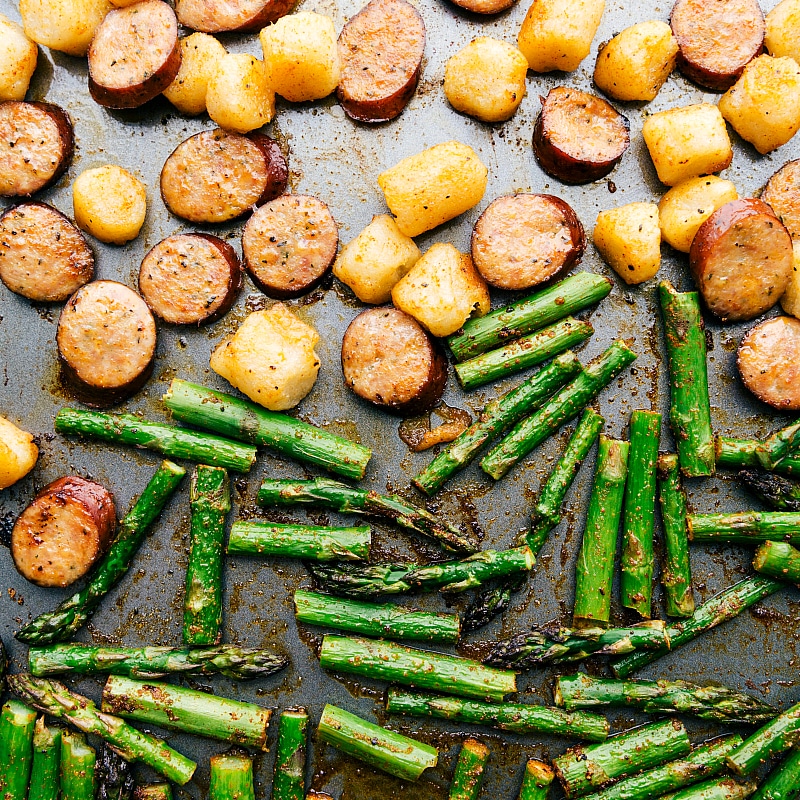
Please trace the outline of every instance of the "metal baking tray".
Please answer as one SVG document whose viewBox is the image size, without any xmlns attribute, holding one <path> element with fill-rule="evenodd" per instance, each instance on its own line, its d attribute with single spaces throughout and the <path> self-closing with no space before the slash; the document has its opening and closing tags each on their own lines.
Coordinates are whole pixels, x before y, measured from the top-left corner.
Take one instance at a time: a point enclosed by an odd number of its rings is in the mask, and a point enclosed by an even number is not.
<svg viewBox="0 0 800 800">
<path fill-rule="evenodd" d="M 640 134 L 645 115 L 665 108 L 716 99 L 674 73 L 653 103 L 615 104 L 630 118 L 632 146 L 610 178 L 587 186 L 565 187 L 539 170 L 530 145 L 540 97 L 557 84 L 589 89 L 598 45 L 637 20 L 667 19 L 669 3 L 609 1 L 590 56 L 574 74 L 529 75 L 527 94 L 518 113 L 506 124 L 486 125 L 451 110 L 441 88 L 445 60 L 477 35 L 488 35 L 514 42 L 529 0 L 493 18 L 464 13 L 444 0 L 416 2 L 428 28 L 424 70 L 418 91 L 398 120 L 372 127 L 351 122 L 332 97 L 314 104 L 280 105 L 269 131 L 289 153 L 291 190 L 320 196 L 331 208 L 345 243 L 385 207 L 375 177 L 403 157 L 452 138 L 474 146 L 489 169 L 489 186 L 478 207 L 418 239 L 422 251 L 441 240 L 467 250 L 473 222 L 494 197 L 517 191 L 552 192 L 573 205 L 590 235 L 598 211 L 633 201 L 657 199 L 662 193 Z M 52 432 L 56 410 L 75 401 L 60 379 L 54 338 L 60 307 L 32 304 L 0 287 L 0 413 L 39 436 L 41 455 L 33 474 L 0 495 L 0 520 L 4 531 L 41 486 L 66 473 L 90 476 L 112 489 L 121 515 L 144 486 L 160 457 L 131 449 L 64 439 Z M 113 162 L 133 171 L 148 185 L 148 218 L 138 239 L 121 248 L 92 242 L 97 255 L 97 277 L 119 280 L 135 288 L 140 261 L 147 250 L 168 234 L 194 229 L 167 213 L 159 195 L 159 173 L 168 154 L 187 136 L 214 126 L 206 116 L 185 119 L 162 98 L 134 111 L 111 112 L 93 103 L 87 92 L 87 61 L 42 49 L 29 96 L 63 105 L 74 120 L 77 142 L 75 162 L 58 184 L 37 197 L 72 215 L 71 182 L 84 169 Z M 382 722 L 383 684 L 323 673 L 315 656 L 321 633 L 295 625 L 291 593 L 312 583 L 301 564 L 293 561 L 234 557 L 225 564 L 225 642 L 274 648 L 291 656 L 291 667 L 270 679 L 241 684 L 222 678 L 202 681 L 214 691 L 274 707 L 308 706 L 315 724 L 325 701 Z M 762 695 L 781 707 L 797 701 L 798 591 L 791 587 L 641 672 L 642 676 L 717 682 Z M 308 784 L 344 800 L 445 798 L 459 742 L 468 734 L 479 735 L 492 750 L 484 792 L 488 796 L 515 797 L 526 758 L 559 755 L 571 742 L 549 737 L 521 736 L 437 721 L 392 717 L 389 726 L 440 747 L 440 764 L 414 785 L 394 779 L 311 741 Z M 368 445 L 375 451 L 364 484 L 414 497 L 409 480 L 433 454 L 412 454 L 398 437 L 398 419 L 369 408 L 344 388 L 339 362 L 342 333 L 361 307 L 348 290 L 334 281 L 289 305 L 320 332 L 321 371 L 315 388 L 296 410 L 299 417 Z M 188 530 L 188 479 L 167 507 L 124 580 L 109 595 L 79 639 L 107 643 L 179 645 L 181 616 Z M 614 276 L 614 290 L 588 317 L 597 331 L 579 355 L 585 361 L 622 336 L 640 356 L 596 401 L 610 435 L 625 436 L 630 411 L 639 408 L 667 411 L 669 394 L 655 280 L 633 289 L 622 285 L 589 246 L 580 268 Z M 429 506 L 473 528 L 486 548 L 508 546 L 526 525 L 533 498 L 569 435 L 570 425 L 495 485 L 474 465 L 451 482 Z M 504 617 L 466 639 L 457 652 L 479 656 L 482 644 L 539 622 L 570 622 L 574 571 L 593 468 L 592 454 L 567 498 L 568 512 L 543 549 L 531 581 Z M 155 371 L 146 388 L 117 408 L 164 420 L 160 398 L 173 376 L 229 389 L 207 366 L 211 348 L 252 310 L 271 304 L 248 280 L 234 309 L 218 323 L 200 329 L 160 325 Z M 718 432 L 759 438 L 788 421 L 746 392 L 735 371 L 735 349 L 750 324 L 724 326 L 709 318 L 709 365 L 713 421 Z M 11 651 L 13 671 L 25 669 L 26 650 L 11 637 L 21 624 L 58 603 L 69 591 L 38 589 L 18 576 L 6 548 L 0 551 L 0 633 Z M 748 574 L 751 552 L 741 547 L 692 546 L 691 554 L 696 597 L 701 601 Z M 781 164 L 800 155 L 800 137 L 765 158 L 733 134 L 735 159 L 726 173 L 743 196 L 754 195 Z M 254 505 L 261 477 L 304 477 L 307 469 L 262 451 L 253 472 L 234 481 L 232 518 L 269 516 Z M 691 507 L 698 512 L 754 507 L 725 473 L 713 479 L 687 482 Z M 439 549 L 377 523 L 375 558 L 440 558 Z M 208 793 L 208 756 L 226 748 L 219 743 L 166 732 L 170 744 L 200 762 L 196 777 L 183 791 L 200 798 Z M 477 413 L 486 401 L 516 384 L 518 376 L 464 395 L 451 372 L 444 402 Z M 522 701 L 550 702 L 554 669 L 542 669 L 522 675 Z M 332 15 L 338 30 L 362 5 L 361 0 L 306 0 L 300 7 Z M 661 273 L 684 291 L 692 286 L 685 257 L 664 246 Z M 256 35 L 220 37 L 230 50 L 262 56 Z M 261 754 L 256 765 L 259 797 L 269 785 L 274 755 Z M 205 229 L 226 237 L 239 250 L 240 224 Z M 611 713 L 615 731 L 644 720 L 643 715 Z M 686 720 L 695 739 L 707 737 L 721 728 Z M 442 609 L 442 597 L 424 595 L 411 601 L 421 608 Z M 77 680 L 77 689 L 98 698 L 101 680 Z M 8 0 L 0 0 L 0 12 L 18 21 L 18 9 Z M 295 519 L 337 519 L 312 510 L 291 515 Z M 674 448 L 666 418 L 660 449 Z M 469 597 L 457 596 L 450 605 L 463 610 Z M 614 619 L 626 620 L 615 598 Z M 510 296 L 493 293 L 495 307 Z M 659 588 L 655 608 L 664 615 Z"/>
</svg>

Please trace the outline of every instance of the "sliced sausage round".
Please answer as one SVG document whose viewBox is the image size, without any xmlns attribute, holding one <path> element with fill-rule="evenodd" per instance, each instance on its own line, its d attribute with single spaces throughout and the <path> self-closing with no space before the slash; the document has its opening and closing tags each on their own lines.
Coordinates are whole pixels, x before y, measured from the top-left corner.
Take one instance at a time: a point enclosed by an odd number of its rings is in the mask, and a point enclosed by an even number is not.
<svg viewBox="0 0 800 800">
<path fill-rule="evenodd" d="M 800 159 L 787 163 L 771 176 L 762 194 L 761 200 L 768 204 L 786 227 L 793 238 L 800 238 Z"/>
<path fill-rule="evenodd" d="M 199 133 L 183 141 L 167 159 L 161 172 L 160 185 L 162 197 L 169 210 L 177 216 L 195 223 L 219 223 L 237 219 L 253 209 L 256 205 L 273 199 L 285 191 L 288 178 L 287 163 L 276 142 L 263 134 L 242 135 L 218 129 Z"/>
<path fill-rule="evenodd" d="M 169 323 L 188 325 L 208 323 L 218 319 L 230 309 L 242 285 L 242 272 L 238 256 L 230 245 L 217 237 L 201 233 L 171 235 L 153 247 L 146 255 L 142 262 L 139 275 L 139 290 L 152 311 L 159 317 Z"/>
<path fill-rule="evenodd" d="M 172 83 L 178 72 L 181 60 L 177 18 L 171 7 L 161 0 L 141 0 L 131 5 L 110 11 L 97 28 L 88 51 L 89 79 L 89 90 L 92 97 L 98 104 L 115 109 L 136 108 L 157 96 Z"/>
<path fill-rule="evenodd" d="M 246 224 L 242 236 L 242 247 L 244 263 L 252 278 L 267 295 L 280 299 L 287 299 L 300 296 L 318 285 L 330 268 L 336 256 L 338 245 L 338 232 L 336 224 L 326 204 L 317 198 L 304 195 L 284 195 L 258 208 Z"/>
<path fill-rule="evenodd" d="M 0 218 L 0 279 L 12 291 L 36 302 L 63 302 L 82 286 L 91 281 L 94 275 L 94 255 L 79 229 L 55 208 L 39 202 L 28 202 L 8 209 Z"/>
<path fill-rule="evenodd" d="M 59 107 L 50 103 L 38 102 L 7 101 L 0 103 L 0 196 L 29 196 L 55 183 L 71 163 L 74 151 L 74 140 L 73 127 L 69 116 Z"/>
<path fill-rule="evenodd" d="M 103 280 L 87 284 L 73 295 L 63 309 L 58 323 L 57 340 L 59 355 L 68 377 L 86 396 L 86 405 L 104 406 L 112 404 L 131 395 L 145 383 L 151 371 L 156 345 L 156 329 L 153 316 L 143 299 L 125 285 L 112 281 Z"/>
<path fill-rule="evenodd" d="M 488 206 L 475 223 L 471 241 L 471 253 L 474 264 L 488 284 L 501 289 L 514 290 L 531 288 L 567 272 L 580 261 L 585 249 L 585 236 L 583 226 L 572 208 L 561 199 L 551 195 L 523 193 L 499 197 Z"/>
<path fill-rule="evenodd" d="M 17 519 L 11 534 L 11 552 L 16 567 L 22 576 L 33 583 L 45 587 L 67 587 L 86 574 L 93 565 L 108 549 L 116 528 L 116 516 L 113 497 L 107 489 L 100 484 L 75 476 L 67 476 L 53 482 L 43 489 Z"/>
<path fill-rule="evenodd" d="M 346 113 L 355 120 L 367 122 L 383 122 L 398 117 L 413 95 L 419 80 L 425 43 L 425 25 L 418 11 L 405 0 L 372 0 L 344 26 L 338 40 L 338 46 L 342 69 L 337 95 Z"/>
<path fill-rule="evenodd" d="M 176 0 L 176 11 L 179 23 L 193 30 L 212 34 L 229 31 L 241 32 L 258 30 L 275 21 L 289 12 L 296 0 Z"/>
<path fill-rule="evenodd" d="M 765 33 L 765 19 L 757 0 L 676 0 L 670 16 L 671 27 L 679 46 L 677 64 L 681 72 L 693 81 L 712 90 L 723 91 L 731 87 L 741 75 L 746 65 L 762 52 Z"/>
<path fill-rule="evenodd" d="M 606 101 L 594 95 L 572 88 L 560 86 L 552 89 L 542 101 L 542 108 L 534 129 L 533 148 L 538 162 L 545 172 L 567 184 L 582 184 L 597 180 L 609 174 L 620 160 L 630 144 L 629 121 Z"/>
<path fill-rule="evenodd" d="M 761 400 L 782 411 L 800 411 L 800 321 L 792 317 L 781 316 L 766 321 L 756 326 L 745 336 L 738 350 L 737 364 L 742 379 L 747 388 Z"/>
<path fill-rule="evenodd" d="M 752 319 L 772 307 L 784 292 L 790 279 L 793 267 L 793 251 L 791 238 L 785 227 L 764 202 L 753 199 L 738 199 L 725 204 L 707 219 L 699 229 L 692 242 L 690 253 L 690 269 L 709 310 L 727 322 Z"/>
<path fill-rule="evenodd" d="M 513 6 L 518 0 L 450 0 L 457 6 L 473 13 L 488 15 L 497 14 Z"/>
<path fill-rule="evenodd" d="M 414 318 L 396 308 L 383 307 L 365 310 L 351 322 L 344 335 L 342 346 L 342 366 L 345 384 L 360 397 L 375 405 L 400 415 L 411 416 L 427 411 L 440 400 L 447 379 L 447 360 L 439 347 Z"/>
</svg>

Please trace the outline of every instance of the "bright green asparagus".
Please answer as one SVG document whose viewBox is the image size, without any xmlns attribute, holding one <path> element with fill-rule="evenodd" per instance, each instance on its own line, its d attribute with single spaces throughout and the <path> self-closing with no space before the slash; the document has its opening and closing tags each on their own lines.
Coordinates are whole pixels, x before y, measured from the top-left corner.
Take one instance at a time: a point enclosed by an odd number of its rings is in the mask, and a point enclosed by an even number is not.
<svg viewBox="0 0 800 800">
<path fill-rule="evenodd" d="M 305 779 L 307 731 L 309 718 L 305 709 L 282 711 L 280 718 L 276 760 L 273 783 L 272 800 L 303 800 L 305 793 Z"/>
<path fill-rule="evenodd" d="M 758 456 L 759 441 L 747 439 L 737 439 L 717 434 L 715 438 L 715 452 L 717 466 L 736 469 L 761 467 L 761 463 Z M 787 456 L 777 464 L 774 471 L 784 474 L 795 475 L 800 474 L 800 456 Z"/>
<path fill-rule="evenodd" d="M 301 558 L 319 561 L 345 560 L 350 561 L 368 560 L 371 541 L 371 529 L 367 526 L 343 528 L 266 522 L 238 521 L 231 526 L 227 552 L 231 554 L 243 554 Z"/>
<path fill-rule="evenodd" d="M 776 717 L 750 736 L 726 758 L 728 766 L 739 775 L 748 775 L 757 769 L 771 758 L 788 750 L 800 741 L 800 702 Z"/>
<path fill-rule="evenodd" d="M 761 544 L 756 551 L 753 561 L 753 567 L 759 573 L 790 582 L 800 583 L 800 550 L 785 542 L 766 541 Z"/>
<path fill-rule="evenodd" d="M 731 778 L 723 777 L 713 779 L 697 785 L 682 790 L 664 797 L 660 800 L 743 800 L 751 796 L 758 786 L 752 781 L 741 783 Z"/>
<path fill-rule="evenodd" d="M 26 705 L 12 698 L 4 704 L 0 713 L 0 800 L 25 800 L 31 775 L 34 731 L 36 720 L 36 712 Z"/>
<path fill-rule="evenodd" d="M 729 514 L 689 514 L 686 519 L 690 540 L 701 542 L 713 541 L 742 543 L 754 545 L 760 541 L 775 540 L 783 540 L 800 545 L 800 512 L 764 512 L 749 511 Z"/>
<path fill-rule="evenodd" d="M 796 800 L 800 795 L 800 750 L 794 749 L 779 765 L 772 770 L 751 800 Z"/>
<path fill-rule="evenodd" d="M 553 770 L 549 765 L 541 761 L 535 759 L 531 759 L 527 762 L 518 800 L 547 800 L 551 785 L 555 777 Z"/>
<path fill-rule="evenodd" d="M 44 717 L 39 717 L 36 721 L 33 738 L 33 756 L 30 783 L 28 791 L 28 800 L 58 800 L 62 733 L 61 729 L 47 726 Z"/>
<path fill-rule="evenodd" d="M 85 734 L 68 731 L 63 731 L 62 738 L 60 760 L 60 794 L 61 800 L 94 800 L 96 787 L 96 754 L 95 749 L 87 744 Z"/>
<path fill-rule="evenodd" d="M 796 456 L 800 447 L 800 423 L 795 423 L 776 432 L 759 444 L 756 450 L 756 455 L 762 467 L 766 470 L 774 470 L 787 458 Z"/>
<path fill-rule="evenodd" d="M 477 800 L 483 782 L 485 769 L 490 755 L 489 749 L 482 743 L 474 739 L 467 739 L 463 744 L 458 758 L 449 793 L 449 800 Z"/>
<path fill-rule="evenodd" d="M 232 753 L 211 756 L 210 764 L 209 800 L 255 800 L 252 758 L 245 754 Z"/>
</svg>

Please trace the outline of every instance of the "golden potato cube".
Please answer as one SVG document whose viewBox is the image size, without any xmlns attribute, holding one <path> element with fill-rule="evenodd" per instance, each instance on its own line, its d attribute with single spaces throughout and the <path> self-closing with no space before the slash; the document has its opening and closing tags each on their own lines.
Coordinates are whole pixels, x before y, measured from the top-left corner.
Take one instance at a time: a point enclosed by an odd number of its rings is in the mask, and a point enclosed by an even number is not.
<svg viewBox="0 0 800 800">
<path fill-rule="evenodd" d="M 491 305 L 487 285 L 474 267 L 470 255 L 461 253 L 450 243 L 438 243 L 433 245 L 395 286 L 392 291 L 392 299 L 395 306 L 413 317 L 434 336 L 445 337 L 457 331 L 467 319 L 487 313 Z"/>
<path fill-rule="evenodd" d="M 667 185 L 673 186 L 689 178 L 715 173 L 728 167 L 732 161 L 733 153 L 725 122 L 719 109 L 714 105 L 703 103 L 664 111 L 656 113 L 646 119 L 643 126 L 643 136 L 660 180 Z"/>
<path fill-rule="evenodd" d="M 598 54 L 594 74 L 594 82 L 601 91 L 613 98 L 624 101 L 649 101 L 654 99 L 674 68 L 679 48 L 669 25 L 660 21 L 647 21 L 629 27 L 613 38 L 601 48 Z"/>
<path fill-rule="evenodd" d="M 275 92 L 290 102 L 299 102 L 315 100 L 328 96 L 337 88 L 341 71 L 336 32 L 331 17 L 311 12 L 299 12 L 282 17 L 274 24 L 263 29 L 260 34 L 265 63 L 269 64 L 272 85 Z"/>
<path fill-rule="evenodd" d="M 661 258 L 660 246 L 661 240 L 658 206 L 652 203 L 636 202 L 599 213 L 593 235 L 594 244 L 603 258 L 627 284 L 639 284 L 655 276 L 660 266 Z"/>
<path fill-rule="evenodd" d="M 434 228 L 468 210 L 481 201 L 487 185 L 488 170 L 471 147 L 456 141 L 448 141 L 406 158 L 378 176 L 378 182 L 389 208 L 395 216 L 401 233 L 412 237 Z"/>
<path fill-rule="evenodd" d="M 715 211 L 727 203 L 738 198 L 737 190 L 732 182 L 713 175 L 688 179 L 669 190 L 659 201 L 659 221 L 663 239 L 675 249 L 686 253 L 690 251 L 692 241 L 700 226 Z"/>
<path fill-rule="evenodd" d="M 86 170 L 80 174 L 73 184 L 73 207 L 76 224 L 102 242 L 121 245 L 137 237 L 144 222 L 146 213 L 146 187 L 128 171 L 116 165 L 108 165 Z"/>
<path fill-rule="evenodd" d="M 392 289 L 420 258 L 421 252 L 414 241 L 400 231 L 393 217 L 389 215 L 378 215 L 373 217 L 372 222 L 341 250 L 333 266 L 333 274 L 351 289 L 361 302 L 373 304 L 389 303 Z"/>
<path fill-rule="evenodd" d="M 605 5 L 604 0 L 534 0 L 522 24 L 518 37 L 518 46 L 527 59 L 529 68 L 537 72 L 562 71 L 574 71 L 590 53 L 592 41 L 600 24 Z"/>
<path fill-rule="evenodd" d="M 766 17 L 766 23 L 765 46 L 770 54 L 777 57 L 788 56 L 800 63 L 800 0 L 782 0 Z"/>
<path fill-rule="evenodd" d="M 38 458 L 38 448 L 34 441 L 33 435 L 19 428 L 5 418 L 0 417 L 0 490 L 10 487 L 30 472 L 33 468 Z"/>
<path fill-rule="evenodd" d="M 239 54 L 227 53 L 218 61 L 216 69 L 211 75 L 208 84 L 206 96 L 206 105 L 210 118 L 223 129 L 239 133 L 247 133 L 271 122 L 275 112 L 275 93 L 271 86 L 268 65 L 248 54 Z"/>
<path fill-rule="evenodd" d="M 723 116 L 744 140 L 751 142 L 761 154 L 766 154 L 788 142 L 800 128 L 800 65 L 791 58 L 761 55 L 748 64 L 738 81 L 720 98 L 719 108 Z"/>
<path fill-rule="evenodd" d="M 780 303 L 783 310 L 788 314 L 800 319 L 800 240 L 793 239 L 793 269 L 788 286 L 780 299 Z"/>
<path fill-rule="evenodd" d="M 113 7 L 107 0 L 20 0 L 19 9 L 26 35 L 37 43 L 73 56 L 85 56 L 96 28 Z"/>
<path fill-rule="evenodd" d="M 181 40 L 181 63 L 179 71 L 171 85 L 162 94 L 183 114 L 196 115 L 206 111 L 206 97 L 209 80 L 227 51 L 217 39 L 205 33 L 196 32 Z"/>
<path fill-rule="evenodd" d="M 285 304 L 277 303 L 269 309 L 250 313 L 235 333 L 225 339 L 216 347 L 211 356 L 210 367 L 255 402 L 271 410 L 280 411 L 294 407 L 309 393 L 317 379 L 320 363 L 314 348 L 320 339 L 317 331 L 301 320 Z"/>
<path fill-rule="evenodd" d="M 36 44 L 26 36 L 23 28 L 0 13 L 0 101 L 14 100 L 21 101 L 25 99 L 31 78 L 36 68 L 38 51 Z"/>
<path fill-rule="evenodd" d="M 498 122 L 507 120 L 513 115 L 521 103 L 526 91 L 527 60 L 519 50 L 508 43 L 488 37 L 478 37 L 448 60 L 445 67 L 444 91 L 448 101 L 456 110 L 486 122 Z"/>
</svg>

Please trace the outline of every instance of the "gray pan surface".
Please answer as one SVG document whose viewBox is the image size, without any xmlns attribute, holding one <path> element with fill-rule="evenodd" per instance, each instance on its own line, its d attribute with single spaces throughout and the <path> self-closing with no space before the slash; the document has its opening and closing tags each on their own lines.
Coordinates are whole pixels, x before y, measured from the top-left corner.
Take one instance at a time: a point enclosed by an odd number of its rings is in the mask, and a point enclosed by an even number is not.
<svg viewBox="0 0 800 800">
<path fill-rule="evenodd" d="M 610 178 L 587 186 L 567 187 L 543 174 L 534 160 L 530 141 L 541 95 L 561 83 L 589 90 L 598 45 L 634 22 L 668 17 L 669 2 L 610 0 L 590 56 L 575 73 L 528 76 L 528 92 L 517 115 L 502 125 L 486 125 L 451 110 L 441 87 L 446 59 L 479 34 L 514 41 L 530 2 L 524 1 L 497 17 L 483 18 L 460 11 L 444 0 L 417 2 L 427 26 L 426 56 L 419 90 L 397 121 L 371 127 L 350 121 L 333 98 L 311 104 L 280 105 L 269 131 L 290 155 L 291 191 L 319 195 L 330 207 L 345 243 L 385 208 L 375 177 L 403 157 L 452 138 L 474 146 L 489 169 L 489 188 L 477 208 L 417 239 L 423 251 L 435 242 L 448 241 L 465 251 L 474 221 L 493 198 L 516 191 L 552 192 L 573 205 L 590 235 L 598 211 L 631 202 L 657 200 L 666 189 L 657 180 L 640 133 L 646 113 L 716 98 L 674 74 L 652 104 L 615 104 L 630 118 L 632 146 Z M 40 437 L 41 456 L 33 474 L 0 495 L 0 514 L 5 530 L 41 486 L 68 473 L 90 476 L 112 489 L 121 516 L 161 460 L 153 454 L 55 436 L 52 422 L 57 409 L 76 402 L 61 382 L 54 339 L 60 307 L 34 305 L 0 287 L 0 413 Z M 89 99 L 86 61 L 42 48 L 29 97 L 63 105 L 74 120 L 77 140 L 75 163 L 57 185 L 38 197 L 72 216 L 71 183 L 83 169 L 114 162 L 136 173 L 148 186 L 148 214 L 141 236 L 122 248 L 91 241 L 97 255 L 97 276 L 135 285 L 142 255 L 166 235 L 195 228 L 168 214 L 159 195 L 159 172 L 170 151 L 191 134 L 214 127 L 207 117 L 184 118 L 161 97 L 139 110 L 111 113 Z M 292 614 L 291 592 L 312 582 L 299 562 L 237 557 L 226 560 L 224 641 L 273 648 L 290 656 L 291 667 L 270 679 L 240 685 L 221 678 L 202 681 L 216 692 L 274 707 L 308 706 L 315 727 L 325 701 L 382 722 L 383 683 L 322 673 L 316 655 L 322 631 L 297 627 Z M 798 591 L 789 587 L 755 609 L 650 666 L 640 675 L 720 683 L 755 693 L 783 707 L 800 700 L 797 684 Z M 398 436 L 398 419 L 368 407 L 343 387 L 339 349 L 345 328 L 361 308 L 347 288 L 335 282 L 289 305 L 319 331 L 320 380 L 296 411 L 305 420 L 359 441 L 375 450 L 364 484 L 378 490 L 393 489 L 420 502 L 409 481 L 433 454 L 412 454 Z M 440 747 L 440 764 L 415 784 L 403 783 L 312 741 L 308 784 L 342 799 L 445 798 L 459 742 L 471 733 L 487 742 L 492 751 L 484 796 L 515 798 L 526 758 L 557 756 L 571 743 L 563 739 L 509 734 L 441 722 L 391 718 L 389 726 Z M 126 578 L 114 589 L 79 638 L 97 643 L 179 645 L 188 539 L 188 478 L 146 541 Z M 631 409 L 668 410 L 669 390 L 655 280 L 633 289 L 622 285 L 590 245 L 579 268 L 613 276 L 612 295 L 587 315 L 597 332 L 579 354 L 585 362 L 622 336 L 639 355 L 638 362 L 601 395 L 595 406 L 606 419 L 606 434 L 625 437 Z M 507 547 L 526 525 L 533 499 L 572 429 L 568 426 L 494 486 L 475 464 L 449 484 L 429 506 L 475 530 L 485 547 Z M 568 496 L 565 520 L 550 536 L 529 585 L 503 617 L 467 639 L 457 652 L 479 656 L 483 644 L 542 622 L 570 623 L 574 572 L 595 457 L 592 453 Z M 272 304 L 248 280 L 233 310 L 219 322 L 200 329 L 159 325 L 156 367 L 145 389 L 116 408 L 165 420 L 160 398 L 173 376 L 229 389 L 207 366 L 212 347 L 237 327 L 248 311 Z M 759 438 L 789 421 L 750 396 L 737 377 L 734 352 L 750 324 L 724 326 L 707 317 L 713 422 L 718 432 Z M 21 624 L 58 603 L 69 591 L 39 589 L 20 578 L 5 547 L 0 552 L 0 633 L 11 651 L 13 670 L 25 669 L 26 649 L 11 637 Z M 695 596 L 699 602 L 750 573 L 751 552 L 745 548 L 695 545 L 691 551 Z M 261 477 L 306 477 L 306 469 L 263 451 L 252 474 L 235 480 L 233 518 L 338 520 L 321 512 L 268 514 L 255 507 L 255 496 Z M 726 173 L 743 196 L 753 196 L 782 163 L 800 156 L 800 137 L 765 158 L 733 134 L 735 159 Z M 759 507 L 735 487 L 731 474 L 686 483 L 695 512 Z M 378 522 L 375 560 L 441 558 L 439 549 Z M 200 762 L 196 777 L 185 791 L 195 798 L 207 795 L 209 756 L 226 748 L 221 743 L 168 733 L 169 743 Z M 464 394 L 451 371 L 444 402 L 476 414 L 488 400 L 517 384 L 519 376 Z M 558 670 L 543 669 L 522 675 L 520 697 L 527 702 L 552 702 L 551 683 Z M 361 6 L 360 0 L 305 0 L 299 7 L 332 15 L 338 30 Z M 686 257 L 664 246 L 661 273 L 684 291 L 692 288 Z M 273 766 L 277 716 L 270 735 L 271 752 L 258 757 L 258 797 L 266 796 Z M 262 56 L 256 35 L 220 37 L 231 50 Z M 227 237 L 239 251 L 241 224 L 204 229 Z M 613 712 L 614 731 L 644 721 L 643 715 Z M 687 719 L 695 741 L 725 729 Z M 441 597 L 425 595 L 409 601 L 421 608 L 444 609 Z M 74 685 L 97 700 L 102 680 L 81 680 Z M 0 0 L 0 11 L 18 21 L 18 9 L 8 0 Z M 661 451 L 674 448 L 665 416 Z M 469 598 L 461 595 L 451 605 L 463 610 Z M 663 617 L 662 593 L 656 588 L 656 608 Z M 615 596 L 614 619 L 626 621 Z M 509 297 L 493 292 L 494 306 Z"/>
</svg>

